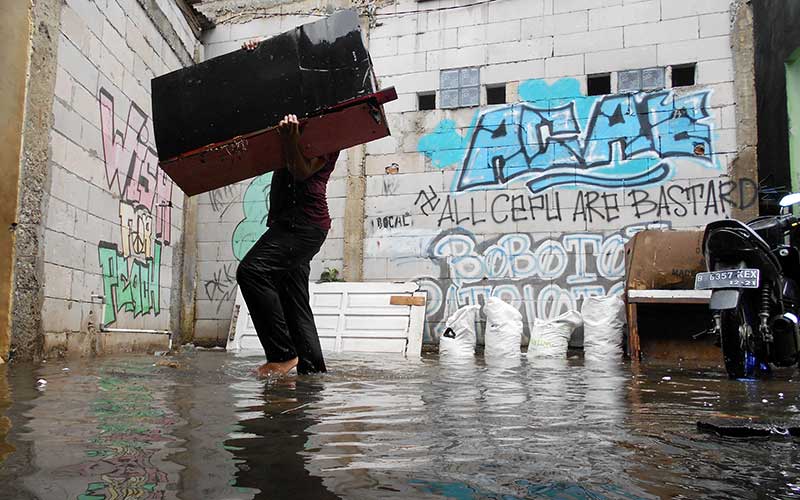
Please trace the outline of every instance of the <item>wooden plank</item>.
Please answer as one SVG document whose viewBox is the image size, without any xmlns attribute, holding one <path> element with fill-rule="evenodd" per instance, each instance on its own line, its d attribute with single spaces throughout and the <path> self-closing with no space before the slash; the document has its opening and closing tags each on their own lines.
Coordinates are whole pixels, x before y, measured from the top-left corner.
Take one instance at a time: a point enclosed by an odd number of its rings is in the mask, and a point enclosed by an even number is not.
<svg viewBox="0 0 800 500">
<path fill-rule="evenodd" d="M 638 298 L 636 299 L 629 299 L 629 303 L 646 304 L 708 304 L 711 299 L 701 298 Z"/>
<path fill-rule="evenodd" d="M 628 303 L 649 303 L 654 304 L 663 303 L 686 304 L 707 304 L 710 300 L 711 294 L 711 290 L 629 290 L 627 294 Z"/>
<path fill-rule="evenodd" d="M 627 317 L 629 329 L 628 336 L 628 352 L 631 359 L 635 361 L 639 361 L 641 356 L 640 345 L 640 341 L 638 327 L 638 307 L 636 303 L 629 303 L 627 305 Z"/>
<path fill-rule="evenodd" d="M 185 153 L 178 157 L 160 162 L 160 166 L 187 195 L 191 196 L 222 187 L 280 168 L 285 164 L 277 127 L 272 127 Z M 299 142 L 308 157 L 320 156 L 385 137 L 390 134 L 382 109 L 367 102 L 318 116 L 302 120 L 304 128 Z"/>
<path fill-rule="evenodd" d="M 416 358 L 421 356 L 422 344 L 426 309 L 424 305 L 427 297 L 427 292 L 423 291 L 418 291 L 414 293 L 414 298 L 422 299 L 420 305 L 411 308 L 411 312 L 409 326 L 408 342 L 406 348 L 406 356 Z"/>
<path fill-rule="evenodd" d="M 390 305 L 417 306 L 425 306 L 425 296 L 390 296 Z"/>
</svg>

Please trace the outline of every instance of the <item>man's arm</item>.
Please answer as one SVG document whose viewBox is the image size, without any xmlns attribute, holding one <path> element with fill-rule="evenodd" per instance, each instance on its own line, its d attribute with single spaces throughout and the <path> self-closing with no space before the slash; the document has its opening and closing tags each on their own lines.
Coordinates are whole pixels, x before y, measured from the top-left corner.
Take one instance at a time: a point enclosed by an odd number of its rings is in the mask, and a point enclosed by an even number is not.
<svg viewBox="0 0 800 500">
<path fill-rule="evenodd" d="M 299 142 L 300 134 L 299 122 L 296 115 L 286 115 L 283 120 L 279 123 L 278 130 L 281 135 L 286 166 L 289 171 L 295 180 L 301 181 L 305 180 L 318 171 L 325 165 L 325 160 L 320 157 L 308 159 L 303 155 Z"/>
</svg>

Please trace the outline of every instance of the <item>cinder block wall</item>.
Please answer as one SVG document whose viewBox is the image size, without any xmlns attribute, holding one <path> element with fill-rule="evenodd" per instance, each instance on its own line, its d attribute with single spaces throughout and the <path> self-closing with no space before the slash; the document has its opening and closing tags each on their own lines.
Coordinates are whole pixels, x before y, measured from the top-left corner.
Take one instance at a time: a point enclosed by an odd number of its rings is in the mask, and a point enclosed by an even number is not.
<svg viewBox="0 0 800 500">
<path fill-rule="evenodd" d="M 266 229 L 266 218 L 269 207 L 268 200 L 272 173 L 198 196 L 198 234 L 196 313 L 194 340 L 200 343 L 225 343 L 236 296 L 236 269 L 240 260 Z M 203 35 L 206 60 L 241 48 L 243 42 L 252 39 L 264 39 L 320 18 L 320 16 L 283 16 L 282 15 L 239 23 L 222 23 Z M 332 224 L 328 237 L 320 252 L 311 264 L 311 278 L 316 281 L 327 267 L 343 270 L 344 238 L 344 219 L 348 152 L 342 151 L 328 186 L 328 201 Z"/>
<path fill-rule="evenodd" d="M 60 30 L 58 34 L 57 72 L 53 110 L 49 196 L 45 197 L 43 276 L 44 304 L 42 315 L 47 349 L 66 346 L 72 334 L 105 325 L 113 328 L 170 330 L 178 324 L 170 309 L 180 299 L 180 272 L 184 195 L 158 167 L 151 117 L 150 79 L 188 64 L 197 50 L 203 50 L 174 1 L 140 2 L 136 0 L 66 0 L 62 5 Z"/>
<path fill-rule="evenodd" d="M 756 204 L 755 179 L 731 179 L 729 166 L 737 154 L 735 97 L 731 41 L 731 0 L 502 0 L 488 4 L 473 2 L 399 0 L 376 2 L 374 16 L 364 16 L 370 50 L 382 87 L 396 86 L 400 99 L 386 106 L 393 136 L 367 145 L 363 276 L 372 281 L 418 280 L 429 293 L 425 341 L 436 342 L 446 317 L 461 305 L 483 302 L 487 296 L 500 296 L 522 310 L 527 332 L 536 317 L 550 317 L 579 306 L 588 295 L 621 292 L 624 269 L 623 244 L 636 232 L 648 227 L 699 228 L 709 221 L 752 208 Z M 247 207 L 246 184 L 203 197 L 201 207 L 197 336 L 223 338 L 229 322 L 236 262 L 231 241 Z M 298 2 L 258 13 L 231 5 L 204 39 L 207 57 L 237 49 L 245 39 L 282 32 L 350 2 Z M 478 102 L 443 110 L 443 70 L 478 68 Z M 346 193 L 341 178 L 333 181 L 329 190 L 335 218 L 333 233 L 313 272 L 341 263 L 341 211 L 336 210 Z M 631 71 L 658 68 L 664 80 L 649 88 L 630 91 L 619 81 Z M 673 69 L 695 64 L 695 85 L 672 88 Z M 609 91 L 589 96 L 588 77 L 608 76 Z M 504 101 L 490 105 L 488 87 L 505 89 Z M 420 94 L 435 94 L 435 109 L 420 110 Z M 253 198 L 263 214 L 263 194 Z M 288 14 L 300 12 L 313 13 L 308 18 Z"/>
<path fill-rule="evenodd" d="M 445 320 L 457 307 L 497 296 L 516 304 L 525 317 L 526 333 L 537 317 L 551 317 L 579 305 L 589 295 L 621 292 L 624 269 L 623 245 L 635 232 L 648 227 L 696 228 L 756 203 L 755 180 L 730 181 L 728 167 L 737 150 L 729 0 L 503 0 L 489 4 L 463 5 L 445 1 L 401 1 L 377 10 L 378 25 L 370 33 L 371 53 L 383 86 L 396 85 L 401 99 L 386 106 L 394 136 L 368 145 L 364 275 L 369 280 L 417 279 L 429 291 L 427 341 L 437 341 Z M 442 71 L 463 68 L 480 69 L 480 104 L 443 110 Z M 637 92 L 620 90 L 621 71 L 663 68 L 664 83 Z M 696 84 L 671 89 L 674 68 L 696 63 Z M 588 95 L 587 77 L 609 75 L 609 89 L 601 95 Z M 506 101 L 489 106 L 486 88 L 504 87 Z M 436 93 L 436 109 L 420 111 L 418 94 Z M 386 167 L 397 164 L 397 175 L 386 175 Z"/>
</svg>

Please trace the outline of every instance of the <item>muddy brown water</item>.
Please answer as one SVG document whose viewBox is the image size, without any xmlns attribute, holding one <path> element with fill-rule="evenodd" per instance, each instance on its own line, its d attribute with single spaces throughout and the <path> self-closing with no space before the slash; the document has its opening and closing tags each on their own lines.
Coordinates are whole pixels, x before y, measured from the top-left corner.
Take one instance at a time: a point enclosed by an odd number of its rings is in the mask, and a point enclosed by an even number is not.
<svg viewBox="0 0 800 500">
<path fill-rule="evenodd" d="M 696 421 L 711 418 L 748 418 L 800 426 L 800 391 L 795 372 L 782 372 L 769 381 L 729 381 L 720 370 L 656 367 L 635 368 L 626 363 L 593 365 L 581 360 L 493 365 L 480 360 L 454 366 L 432 356 L 415 362 L 389 356 L 328 356 L 329 374 L 264 383 L 249 375 L 261 359 L 221 352 L 189 351 L 173 357 L 179 367 L 157 365 L 154 356 L 134 356 L 29 365 L 0 366 L 0 498 L 17 499 L 327 499 L 419 498 L 502 499 L 800 498 L 800 455 L 797 442 L 789 438 L 733 439 L 697 432 Z"/>
</svg>

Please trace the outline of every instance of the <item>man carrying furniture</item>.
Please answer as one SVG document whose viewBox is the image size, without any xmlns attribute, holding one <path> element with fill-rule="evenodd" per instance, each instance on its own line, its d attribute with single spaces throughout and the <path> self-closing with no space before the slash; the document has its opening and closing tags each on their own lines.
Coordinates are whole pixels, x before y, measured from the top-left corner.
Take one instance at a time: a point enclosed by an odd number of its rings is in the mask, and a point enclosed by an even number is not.
<svg viewBox="0 0 800 500">
<path fill-rule="evenodd" d="M 262 377 L 285 374 L 296 367 L 299 374 L 327 371 L 310 305 L 308 287 L 311 259 L 317 254 L 325 240 L 331 223 L 328 211 L 326 192 L 327 184 L 338 157 L 338 153 L 310 159 L 303 155 L 300 145 L 300 125 L 296 115 L 286 115 L 278 126 L 286 165 L 273 173 L 269 200 L 268 229 L 243 258 L 237 270 L 237 280 L 268 361 L 257 369 L 257 374 Z M 248 41 L 242 47 L 252 51 L 258 42 Z"/>
</svg>

